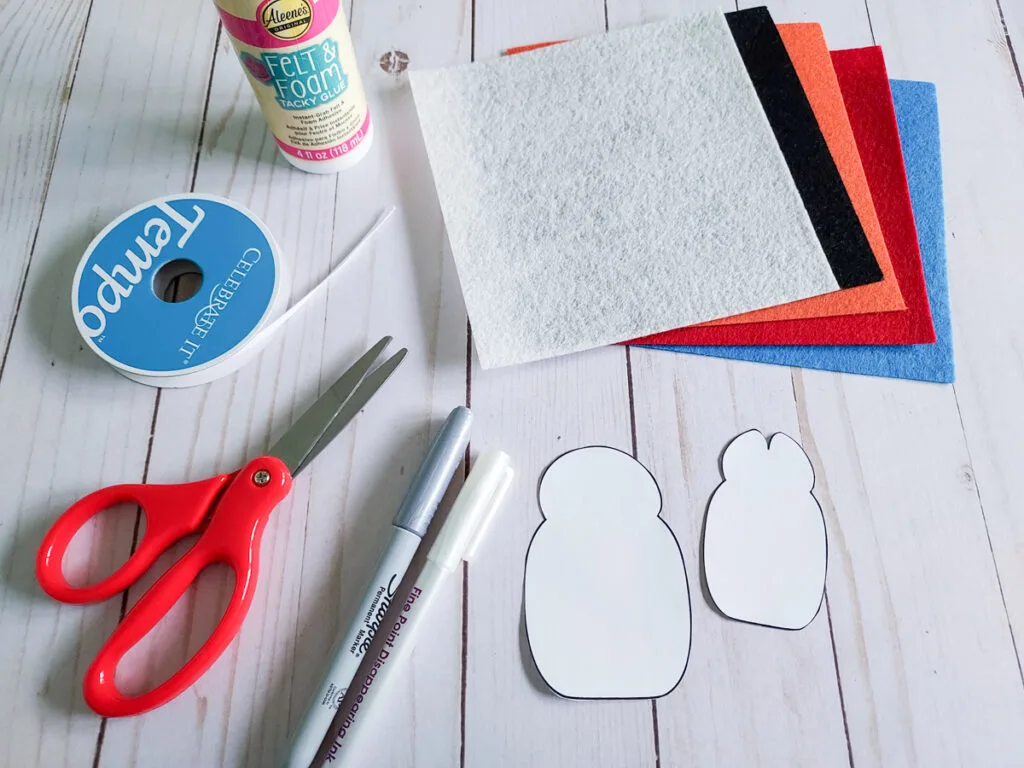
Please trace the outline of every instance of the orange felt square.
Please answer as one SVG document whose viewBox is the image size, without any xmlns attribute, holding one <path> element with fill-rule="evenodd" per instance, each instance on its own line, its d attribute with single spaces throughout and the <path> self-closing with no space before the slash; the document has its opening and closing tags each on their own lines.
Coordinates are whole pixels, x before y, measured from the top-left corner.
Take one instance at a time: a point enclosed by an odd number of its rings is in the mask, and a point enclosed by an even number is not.
<svg viewBox="0 0 1024 768">
<path fill-rule="evenodd" d="M 904 310 L 906 307 L 890 259 L 827 45 L 820 25 L 815 23 L 777 24 L 778 29 L 844 184 L 853 206 L 883 275 L 882 281 L 699 324 L 700 327 Z"/>
</svg>

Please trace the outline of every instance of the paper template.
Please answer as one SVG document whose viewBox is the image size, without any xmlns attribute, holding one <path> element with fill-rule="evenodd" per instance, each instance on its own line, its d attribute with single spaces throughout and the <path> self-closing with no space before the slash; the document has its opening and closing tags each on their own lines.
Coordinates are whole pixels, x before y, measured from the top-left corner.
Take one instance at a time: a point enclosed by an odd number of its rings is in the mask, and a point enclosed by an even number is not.
<svg viewBox="0 0 1024 768">
<path fill-rule="evenodd" d="M 827 555 L 826 531 L 821 510 L 812 493 L 815 472 L 800 445 L 780 432 L 767 441 L 757 429 L 739 435 L 728 445 L 722 459 L 723 482 L 715 491 L 708 506 L 703 545 L 703 564 L 708 591 L 717 608 L 727 616 L 740 621 L 785 629 L 801 629 L 811 622 L 820 608 L 824 592 Z"/>
<path fill-rule="evenodd" d="M 930 83 L 894 80 L 890 82 L 904 157 L 937 342 L 900 346 L 851 346 L 683 347 L 676 350 L 716 357 L 850 373 L 945 383 L 954 382 L 955 371 L 947 271 L 940 140 L 935 86 Z"/>
<path fill-rule="evenodd" d="M 889 85 L 881 48 L 871 47 L 832 53 L 833 62 L 894 268 L 908 309 L 903 311 L 716 327 L 685 328 L 643 339 L 645 345 L 731 345 L 928 344 L 935 340 L 910 196 Z"/>
<path fill-rule="evenodd" d="M 704 325 L 716 325 L 759 322 L 884 311 L 898 311 L 906 308 L 889 256 L 829 52 L 820 25 L 808 23 L 778 25 L 778 30 L 805 92 L 864 232 L 883 275 L 882 281 L 711 322 Z"/>
<path fill-rule="evenodd" d="M 839 285 L 845 288 L 881 281 L 883 277 L 790 57 L 767 8 L 759 7 L 726 14 L 726 19 L 748 72 Z"/>
<path fill-rule="evenodd" d="M 524 599 L 527 635 L 534 662 L 547 685 L 562 697 L 588 699 L 657 698 L 670 692 L 680 682 L 689 659 L 691 616 L 688 585 L 681 551 L 672 531 L 659 516 L 662 502 L 659 486 L 645 467 L 626 453 L 607 447 L 593 445 L 564 454 L 549 466 L 540 482 L 539 501 L 544 520 L 531 541 L 526 560 Z"/>
<path fill-rule="evenodd" d="M 837 290 L 837 284 L 724 19 L 718 12 L 623 30 L 483 63 L 410 74 L 413 92 L 482 367 L 527 362 Z"/>
</svg>

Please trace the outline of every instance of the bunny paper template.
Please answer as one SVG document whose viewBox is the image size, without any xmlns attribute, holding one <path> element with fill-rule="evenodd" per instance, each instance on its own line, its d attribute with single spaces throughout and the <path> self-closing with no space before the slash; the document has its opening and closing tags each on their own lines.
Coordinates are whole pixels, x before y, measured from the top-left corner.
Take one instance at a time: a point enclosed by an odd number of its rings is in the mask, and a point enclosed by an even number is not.
<svg viewBox="0 0 1024 768">
<path fill-rule="evenodd" d="M 691 612 L 688 584 L 681 549 L 669 526 L 660 517 L 662 499 L 659 487 L 648 470 L 627 453 L 608 447 L 592 446 L 571 451 L 554 460 L 543 475 L 539 489 L 539 501 L 544 520 L 533 536 L 527 555 L 524 591 L 526 632 L 534 662 L 545 683 L 561 697 L 583 699 L 648 699 L 666 695 L 679 684 L 688 662 L 691 636 Z"/>
<path fill-rule="evenodd" d="M 812 493 L 815 481 L 813 467 L 800 445 L 785 434 L 777 433 L 769 441 L 756 429 L 737 436 L 727 447 L 722 458 L 723 483 L 716 489 L 709 504 L 704 534 L 703 563 L 709 594 L 720 611 L 732 619 L 783 629 L 800 629 L 808 625 L 819 611 L 824 592 L 827 558 L 827 538 L 822 510 Z"/>
</svg>

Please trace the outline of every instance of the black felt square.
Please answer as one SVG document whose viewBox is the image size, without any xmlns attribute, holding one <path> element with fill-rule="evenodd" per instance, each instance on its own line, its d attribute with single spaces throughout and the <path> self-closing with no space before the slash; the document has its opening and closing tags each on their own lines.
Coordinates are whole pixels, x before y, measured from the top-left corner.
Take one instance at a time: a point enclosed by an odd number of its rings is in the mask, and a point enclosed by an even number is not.
<svg viewBox="0 0 1024 768">
<path fill-rule="evenodd" d="M 883 276 L 856 213 L 780 35 L 767 8 L 759 7 L 725 14 L 735 42 L 788 166 L 836 280 L 843 289 L 881 281 Z"/>
</svg>

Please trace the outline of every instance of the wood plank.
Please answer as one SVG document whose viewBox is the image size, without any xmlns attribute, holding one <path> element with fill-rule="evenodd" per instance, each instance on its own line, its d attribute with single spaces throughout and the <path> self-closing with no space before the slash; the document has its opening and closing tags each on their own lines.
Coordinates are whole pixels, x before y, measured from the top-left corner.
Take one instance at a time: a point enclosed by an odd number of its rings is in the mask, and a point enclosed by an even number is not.
<svg viewBox="0 0 1024 768">
<path fill-rule="evenodd" d="M 828 589 L 837 656 L 855 764 L 1015 765 L 1024 755 L 1019 726 L 1024 698 L 990 553 L 964 442 L 954 438 L 960 426 L 952 391 L 945 387 L 849 378 L 837 379 L 813 371 L 795 375 L 804 443 L 818 471 L 819 494 L 831 538 Z"/>
<path fill-rule="evenodd" d="M 627 381 L 622 350 L 608 348 L 515 368 L 473 372 L 472 407 L 478 418 L 475 445 L 500 447 L 511 455 L 517 475 L 504 512 L 494 523 L 488 542 L 468 569 L 469 620 L 466 707 L 466 766 L 589 766 L 653 765 L 655 760 L 653 726 L 649 701 L 585 702 L 558 699 L 544 686 L 533 665 L 524 634 L 522 596 L 525 556 L 531 537 L 542 519 L 536 501 L 537 482 L 546 465 L 564 452 L 585 445 L 600 444 L 631 450 Z"/>
<path fill-rule="evenodd" d="M 9 3 L 0 10 L 0 135 L 0 145 L 5 146 L 5 161 L 0 168 L 0 232 L 4 233 L 3 257 L 0 261 L 0 373 L 23 292 L 24 278 L 35 242 L 61 127 L 74 80 L 89 4 L 83 1 L 46 0 L 38 3 Z M 54 55 L 54 51 L 67 51 L 67 56 Z"/>
<path fill-rule="evenodd" d="M 631 353 L 637 454 L 662 483 L 666 516 L 685 550 L 695 619 L 691 665 L 679 689 L 658 704 L 565 702 L 552 697 L 537 680 L 521 635 L 522 559 L 537 523 L 536 481 L 546 464 L 566 449 L 594 442 L 632 448 L 625 353 L 612 348 L 501 372 L 473 370 L 474 448 L 503 447 L 519 470 L 514 495 L 479 556 L 439 605 L 402 684 L 389 727 L 377 722 L 375 766 L 459 764 L 463 586 L 468 590 L 464 765 L 844 764 L 843 703 L 854 763 L 1016 765 L 1024 761 L 1024 689 L 1010 627 L 1024 632 L 1020 459 L 1023 414 L 1015 405 L 1023 376 L 1013 310 L 1022 279 L 1014 261 L 1022 233 L 1012 181 L 1024 172 L 1024 103 L 995 0 L 974 0 L 936 12 L 931 3 L 870 1 L 866 11 L 894 76 L 938 81 L 959 376 L 956 388 L 804 372 L 636 350 Z M 0 328 L 14 329 L 0 392 L 0 457 L 15 483 L 1 528 L 5 588 L 0 601 L 0 765 L 91 765 L 100 724 L 78 693 L 85 668 L 117 619 L 120 606 L 62 607 L 42 596 L 33 581 L 33 557 L 44 528 L 72 499 L 100 485 L 143 477 L 151 428 L 150 480 L 176 481 L 226 470 L 265 447 L 367 343 L 388 332 L 413 352 L 395 380 L 297 483 L 293 498 L 277 510 L 265 538 L 260 589 L 241 637 L 196 688 L 153 714 L 106 724 L 100 765 L 274 765 L 384 537 L 394 508 L 440 418 L 466 396 L 466 316 L 404 77 L 384 74 L 378 61 L 392 49 L 408 53 L 412 67 L 443 66 L 470 58 L 472 4 L 356 3 L 353 28 L 379 131 L 376 150 L 358 168 L 335 179 L 301 175 L 279 159 L 225 38 L 221 40 L 196 188 L 233 197 L 266 218 L 294 267 L 295 296 L 316 282 L 385 203 L 402 207 L 376 245 L 248 369 L 206 388 L 163 394 L 153 423 L 155 392 L 117 378 L 79 345 L 65 300 L 75 260 L 100 225 L 141 199 L 189 188 L 216 28 L 209 0 L 162 10 L 114 0 L 96 0 L 63 132 L 53 101 L 67 71 L 45 67 L 36 80 L 42 98 L 6 94 L 0 134 L 30 142 L 18 190 L 11 194 L 12 162 L 0 183 L 0 228 L 10 249 L 42 219 L 20 319 L 3 324 L 11 282 L 0 290 Z M 731 436 L 750 426 L 799 435 L 815 465 L 830 536 L 829 607 L 802 633 L 783 633 L 731 623 L 713 614 L 700 592 L 698 549 L 704 506 L 718 479 L 717 454 Z M 605 25 L 603 3 L 518 4 L 491 1 L 476 8 L 476 57 L 491 58 L 508 45 L 598 32 Z M 172 670 L 212 626 L 228 581 L 212 573 L 133 658 L 129 675 L 136 686 Z M 871 29 L 863 3 L 782 0 L 770 6 L 778 21 L 821 20 L 833 48 L 869 44 Z M 130 515 L 95 526 L 98 552 L 71 558 L 72 571 L 95 570 L 128 552 L 134 524 Z M 606 18 L 615 27 L 698 10 L 703 0 L 609 0 Z M 1 83 L 19 82 L 40 65 L 12 18 L 10 44 L 0 46 Z M 85 6 L 40 10 L 51 35 L 73 53 Z M 1002 2 L 1007 29 L 1020 52 L 1018 5 Z M 45 164 L 57 149 L 45 206 Z M 27 262 L 4 258 L 18 281 Z"/>
<path fill-rule="evenodd" d="M 963 682 L 960 741 L 970 734 L 979 742 L 960 754 L 993 764 L 1021 763 L 1020 733 L 1009 730 L 1009 717 L 1019 718 L 1019 693 L 1005 690 L 1021 686 L 1019 642 L 1014 644 L 1024 633 L 1024 566 L 1019 555 L 1024 549 L 1024 528 L 1019 513 L 1024 496 L 1024 482 L 1015 468 L 1024 454 L 1024 417 L 1017 403 L 1024 376 L 1015 307 L 1024 280 L 1017 261 L 1024 225 L 1017 214 L 1019 197 L 1005 181 L 1024 177 L 1024 151 L 1018 138 L 1024 131 L 1024 101 L 994 0 L 951 5 L 935 15 L 924 2 L 869 6 L 876 41 L 884 47 L 891 76 L 933 80 L 937 84 L 942 138 L 950 281 L 957 373 L 952 405 L 966 435 L 965 462 L 948 470 L 982 503 L 984 536 L 979 546 L 989 547 L 997 569 L 985 582 L 966 587 L 962 579 L 955 594 L 970 592 L 959 607 L 944 605 L 951 620 L 971 616 L 966 632 L 978 638 L 970 649 L 971 680 Z M 982 622 L 979 604 L 987 604 L 989 592 L 1001 593 L 1007 615 Z M 964 558 L 961 545 L 952 553 L 952 537 L 944 550 L 947 557 Z M 936 655 L 932 665 L 952 671 L 949 661 Z M 957 731 L 947 728 L 948 746 L 956 740 Z M 1013 635 L 1004 627 L 1008 615 Z M 989 651 L 998 642 L 1000 653 Z M 925 404 L 913 400 L 915 410 Z"/>
<path fill-rule="evenodd" d="M 808 629 L 793 634 L 729 621 L 720 616 L 705 598 L 701 584 L 700 545 L 707 502 L 720 480 L 719 457 L 729 439 L 750 428 L 760 428 L 767 436 L 779 430 L 800 439 L 790 375 L 788 370 L 635 349 L 631 351 L 636 425 L 637 456 L 660 480 L 664 501 L 663 516 L 675 530 L 686 559 L 693 615 L 693 640 L 689 667 L 678 690 L 656 703 L 662 765 L 841 765 L 847 761 L 847 746 L 828 621 L 824 609 Z M 717 2 L 618 0 L 609 3 L 609 23 L 626 25 L 713 9 L 734 10 Z"/>
<path fill-rule="evenodd" d="M 716 9 L 726 13 L 736 9 L 735 0 L 620 0 L 608 3 L 608 22 L 611 29 L 621 28 L 660 21 L 672 18 L 681 17 Z"/>
<path fill-rule="evenodd" d="M 1024 351 L 1020 342 L 1016 306 L 1024 281 L 1019 265 L 1019 244 L 1024 234 L 1024 224 L 1018 215 L 1020 198 L 1016 181 L 1024 177 L 1024 102 L 995 2 L 980 0 L 950 8 L 939 18 L 932 14 L 919 25 L 913 15 L 923 4 L 913 3 L 893 8 L 870 6 L 876 38 L 885 48 L 892 76 L 934 80 L 937 84 L 943 145 L 951 297 L 957 366 L 956 399 L 970 449 L 972 481 L 977 485 L 1009 615 L 1019 644 L 1024 633 L 1024 524 L 1018 511 L 1024 506 L 1024 479 L 1016 469 L 1024 454 L 1024 415 L 1019 406 L 1019 393 L 1024 385 Z M 1018 4 L 1003 2 L 1002 7 L 1020 58 L 1020 13 Z"/>
<path fill-rule="evenodd" d="M 68 296 L 73 270 L 87 243 L 101 227 L 125 209 L 151 197 L 189 188 L 215 34 L 214 13 L 207 0 L 187 0 L 171 6 L 145 6 L 125 0 L 95 0 L 82 46 L 73 93 L 68 104 L 25 293 L 0 390 L 0 458 L 9 474 L 9 514 L 4 523 L 6 585 L 0 604 L 0 761 L 9 765 L 80 765 L 92 760 L 101 721 L 85 708 L 80 691 L 84 670 L 118 618 L 121 603 L 116 599 L 96 607 L 62 606 L 42 595 L 34 581 L 34 555 L 45 527 L 74 499 L 105 484 L 139 480 L 143 477 L 155 392 L 119 377 L 82 346 L 70 314 Z M 70 557 L 69 571 L 100 569 L 127 555 L 134 527 L 134 514 L 98 522 L 84 537 L 97 545 L 92 556 Z"/>
<path fill-rule="evenodd" d="M 951 387 L 808 371 L 793 374 L 804 442 L 819 470 L 820 497 L 827 516 L 832 546 L 828 590 L 834 637 L 854 762 L 873 764 L 922 764 L 1007 765 L 1021 762 L 1021 684 L 971 466 L 971 454 L 964 439 L 956 393 Z M 946 165 L 946 199 L 950 223 L 966 213 L 958 190 L 963 185 L 948 175 L 963 147 L 948 119 L 949 113 L 963 114 L 962 95 L 947 96 L 954 69 L 935 68 L 934 63 L 979 47 L 971 25 L 925 5 L 887 4 L 881 18 L 898 12 L 906 23 L 885 38 L 879 32 L 884 25 L 870 2 L 870 25 L 860 2 L 838 4 L 791 0 L 777 4 L 776 17 L 783 20 L 808 12 L 821 18 L 829 44 L 869 45 L 872 31 L 885 49 L 891 76 L 935 80 L 938 84 Z M 859 30 L 860 42 L 850 39 Z"/>
<path fill-rule="evenodd" d="M 210 131 L 200 162 L 196 188 L 227 196 L 250 207 L 270 225 L 292 267 L 295 298 L 317 282 L 387 205 L 402 205 L 398 214 L 320 300 L 297 317 L 259 359 L 231 377 L 197 389 L 162 393 L 151 464 L 153 479 L 197 478 L 230 468 L 263 449 L 365 348 L 387 333 L 410 354 L 384 390 L 297 481 L 292 496 L 276 510 L 264 538 L 261 582 L 249 617 L 235 645 L 189 692 L 151 714 L 108 724 L 101 765 L 277 765 L 298 720 L 320 682 L 328 652 L 341 632 L 390 530 L 391 519 L 431 437 L 448 411 L 466 400 L 466 320 L 452 268 L 443 262 L 443 231 L 406 80 L 385 75 L 377 62 L 395 44 L 425 67 L 469 58 L 469 13 L 456 2 L 422 11 L 412 2 L 356 4 L 352 24 L 362 74 L 369 91 L 376 129 L 375 147 L 361 164 L 340 176 L 313 176 L 294 171 L 280 158 L 226 38 L 220 39 L 210 100 Z M 461 587 L 453 582 L 394 697 L 385 739 L 370 739 L 380 746 L 374 765 L 450 765 L 458 759 L 461 662 Z M 231 581 L 220 575 L 203 584 L 146 648 L 155 668 L 169 670 L 197 648 L 216 618 L 219 595 Z"/>
<path fill-rule="evenodd" d="M 379 164 L 367 167 L 361 177 L 342 177 L 334 223 L 336 235 L 354 231 L 355 222 L 369 220 L 382 205 L 398 206 L 396 220 L 382 237 L 371 267 L 365 320 L 371 339 L 388 332 L 411 350 L 402 370 L 403 384 L 385 397 L 386 416 L 362 428 L 356 452 L 371 450 L 374 433 L 380 431 L 386 451 L 365 457 L 364 507 L 388 526 L 430 440 L 452 408 L 467 404 L 466 312 L 451 258 L 408 83 L 402 72 L 386 72 L 383 62 L 399 51 L 408 55 L 409 66 L 438 67 L 470 60 L 472 4 L 452 1 L 424 5 L 408 0 L 356 4 L 352 18 L 353 36 L 377 121 Z M 432 612 L 430 629 L 422 634 L 399 684 L 391 691 L 388 709 L 368 725 L 366 744 L 374 744 L 373 764 L 383 766 L 455 766 L 460 748 L 463 594 L 457 579 L 451 579 Z M 344 582 L 355 583 L 368 575 L 377 550 L 368 551 L 356 534 L 344 552 L 356 574 Z M 344 327 L 348 299 L 331 297 L 328 325 Z M 459 471 L 438 517 L 439 522 L 461 484 Z M 416 570 L 437 531 L 436 525 L 410 571 Z"/>
<path fill-rule="evenodd" d="M 832 546 L 829 579 L 829 601 L 853 759 L 873 764 L 939 764 L 953 755 L 957 764 L 1010 764 L 1019 758 L 1010 724 L 1019 713 L 1019 686 L 976 497 L 959 479 L 968 463 L 952 390 L 946 388 L 797 371 L 794 375 L 801 432 L 819 472 L 819 496 L 826 510 Z M 864 7 L 858 3 L 779 2 L 771 7 L 777 21 L 820 20 L 833 47 L 871 44 L 870 29 Z M 799 727 L 807 754 L 732 758 L 731 762 L 823 764 L 807 734 L 821 735 L 820 729 Z M 644 358 L 633 358 L 639 442 L 643 446 Z M 786 723 L 755 732 L 746 749 L 771 751 Z M 663 756 L 669 754 L 677 721 L 659 704 Z M 764 391 L 772 369 L 738 364 L 733 376 L 756 376 L 758 393 Z M 925 536 L 914 518 L 892 514 L 891 509 L 926 511 L 934 531 Z M 957 573 L 936 569 L 954 541 L 958 543 Z M 787 636 L 783 647 L 764 658 L 788 659 L 795 650 Z M 809 675 L 806 663 L 798 671 L 818 690 L 824 671 Z M 842 744 L 841 736 L 820 739 L 821 748 Z M 697 401 L 706 413 L 708 393 L 681 401 Z M 660 431 L 671 422 L 670 413 L 654 421 Z M 703 431 L 692 427 L 685 432 L 691 442 Z M 682 743 L 700 743 L 689 732 Z M 848 440 L 870 447 L 845 448 Z M 885 510 L 873 515 L 870 510 L 880 503 Z"/>
<path fill-rule="evenodd" d="M 541 683 L 528 652 L 521 615 L 524 561 L 529 541 L 541 520 L 536 500 L 537 481 L 544 468 L 562 452 L 587 444 L 604 444 L 630 451 L 629 398 L 623 349 L 605 348 L 581 354 L 514 368 L 481 371 L 474 357 L 471 401 L 479 423 L 474 436 L 475 446 L 498 446 L 511 455 L 517 476 L 506 509 L 493 526 L 488 543 L 467 570 L 469 604 L 465 758 L 465 766 L 639 766 L 655 764 L 654 733 L 649 702 L 581 702 L 558 699 Z M 554 5 L 535 1 L 478 3 L 476 10 L 476 59 L 492 59 L 508 46 L 596 33 L 604 29 L 603 3 L 585 0 Z"/>
<path fill-rule="evenodd" d="M 663 518 L 673 527 L 682 548 L 687 567 L 693 617 L 693 638 L 689 667 L 677 691 L 656 703 L 663 765 L 841 765 L 847 762 L 847 747 L 827 614 L 824 607 L 808 628 L 798 632 L 785 632 L 726 620 L 712 608 L 702 589 L 700 547 L 707 502 L 721 480 L 719 461 L 722 450 L 734 436 L 755 427 L 767 435 L 782 432 L 801 439 L 790 376 L 786 370 L 636 349 L 631 351 L 636 418 L 637 456 L 659 479 L 663 496 Z"/>
<path fill-rule="evenodd" d="M 1014 2 L 1010 0 L 996 0 L 995 9 L 999 17 L 1004 36 L 1002 40 L 998 37 L 998 30 L 993 42 L 997 50 L 1001 50 L 1003 58 L 1008 60 L 1015 73 L 1022 96 L 1024 98 L 1024 9 L 1019 2 Z"/>
</svg>

